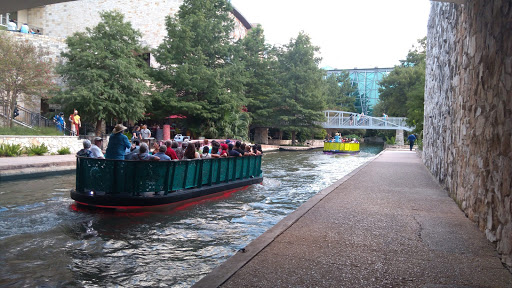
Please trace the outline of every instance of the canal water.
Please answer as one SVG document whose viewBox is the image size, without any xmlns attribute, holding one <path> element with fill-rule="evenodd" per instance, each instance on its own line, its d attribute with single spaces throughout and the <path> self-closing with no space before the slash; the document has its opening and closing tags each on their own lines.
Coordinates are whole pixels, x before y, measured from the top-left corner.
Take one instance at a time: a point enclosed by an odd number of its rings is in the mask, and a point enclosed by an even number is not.
<svg viewBox="0 0 512 288">
<path fill-rule="evenodd" d="M 0 183 L 0 287 L 189 287 L 221 263 L 260 235 L 317 193 L 371 159 L 382 150 L 381 146 L 362 146 L 361 154 L 353 156 L 324 155 L 321 150 L 302 152 L 269 152 L 264 154 L 262 166 L 264 177 L 263 185 L 253 185 L 245 190 L 183 206 L 171 211 L 136 213 L 120 213 L 100 211 L 78 211 L 69 196 L 70 189 L 74 187 L 75 178 L 73 174 L 36 179 Z"/>
</svg>

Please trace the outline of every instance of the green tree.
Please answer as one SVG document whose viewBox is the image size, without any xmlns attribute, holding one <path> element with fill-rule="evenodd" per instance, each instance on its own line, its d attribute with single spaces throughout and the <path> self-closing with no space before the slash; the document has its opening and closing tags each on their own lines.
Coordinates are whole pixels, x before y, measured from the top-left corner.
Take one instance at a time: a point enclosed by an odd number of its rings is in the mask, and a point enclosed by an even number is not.
<svg viewBox="0 0 512 288">
<path fill-rule="evenodd" d="M 63 90 L 58 100 L 69 108 L 77 107 L 84 119 L 89 119 L 96 124 L 96 135 L 101 134 L 102 121 L 114 118 L 118 121 L 127 120 L 138 120 L 143 118 L 148 104 L 147 66 L 140 55 L 144 50 L 140 43 L 140 32 L 132 28 L 131 23 L 124 21 L 124 17 L 121 13 L 114 11 L 100 12 L 101 22 L 93 28 L 86 28 L 86 32 L 77 32 L 66 39 L 69 50 L 61 54 L 67 61 L 58 67 L 57 71 L 64 79 L 67 89 Z"/>
<path fill-rule="evenodd" d="M 48 53 L 44 50 L 38 49 L 28 43 L 14 40 L 2 33 L 0 37 L 0 76 L 0 106 L 7 117 L 7 127 L 12 128 L 12 116 L 17 100 L 23 100 L 32 101 L 32 96 L 46 97 L 51 90 L 55 88 L 54 80 L 53 67 L 50 62 L 46 61 L 45 57 Z"/>
<path fill-rule="evenodd" d="M 295 144 L 297 132 L 305 130 L 311 130 L 311 128 L 317 126 L 316 121 L 324 121 L 324 116 L 323 111 L 325 107 L 325 103 L 322 78 L 325 72 L 317 67 L 321 59 L 316 57 L 315 54 L 320 48 L 312 45 L 310 37 L 302 32 L 300 32 L 296 39 L 291 39 L 289 44 L 285 45 L 285 51 L 278 55 L 280 74 L 278 78 L 283 90 L 274 103 L 274 114 L 276 116 L 281 129 L 290 131 L 292 135 L 292 144 Z"/>
<path fill-rule="evenodd" d="M 336 75 L 332 74 L 325 78 L 324 82 L 325 88 L 327 108 L 331 110 L 340 110 L 350 112 L 355 112 L 355 96 L 353 96 L 356 90 L 351 84 L 349 73 L 345 71 L 340 72 L 342 73 Z"/>
<path fill-rule="evenodd" d="M 163 42 L 155 51 L 155 57 L 160 66 L 155 73 L 155 78 L 159 83 L 159 93 L 155 93 L 155 103 L 161 106 L 155 107 L 155 112 L 162 114 L 171 113 L 178 113 L 187 116 L 188 127 L 194 132 L 204 131 L 207 137 L 214 137 L 232 132 L 230 118 L 234 114 L 241 113 L 245 103 L 243 95 L 244 83 L 244 75 L 240 60 L 240 47 L 234 44 L 230 35 L 234 27 L 234 23 L 230 15 L 232 8 L 229 2 L 222 0 L 185 0 L 175 17 L 166 17 L 167 35 Z"/>
<path fill-rule="evenodd" d="M 247 99 L 247 108 L 252 118 L 251 126 L 256 127 L 271 127 L 275 126 L 274 108 L 272 100 L 278 95 L 281 88 L 277 81 L 278 70 L 277 51 L 273 46 L 266 44 L 263 30 L 260 25 L 251 29 L 248 34 L 241 42 L 243 50 L 242 59 L 246 75 L 245 88 L 245 96 Z"/>
<path fill-rule="evenodd" d="M 407 117 L 407 123 L 416 127 L 415 131 L 419 133 L 423 128 L 424 100 L 425 72 L 425 59 L 426 37 L 417 41 L 419 45 L 410 50 L 405 60 L 401 60 L 401 65 L 395 67 L 391 73 L 384 77 L 380 84 L 381 88 L 379 88 L 380 98 L 380 102 L 376 105 L 374 110 L 376 115 L 385 113 L 391 116 L 400 117 Z"/>
</svg>

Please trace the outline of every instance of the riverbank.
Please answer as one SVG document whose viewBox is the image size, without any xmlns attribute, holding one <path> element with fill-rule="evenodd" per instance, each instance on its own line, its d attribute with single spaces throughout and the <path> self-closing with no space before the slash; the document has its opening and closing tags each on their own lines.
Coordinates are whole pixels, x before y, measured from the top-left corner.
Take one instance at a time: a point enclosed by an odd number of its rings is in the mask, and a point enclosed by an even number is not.
<svg viewBox="0 0 512 288">
<path fill-rule="evenodd" d="M 193 287 L 426 287 L 512 287 L 512 274 L 502 265 L 494 247 L 474 223 L 470 221 L 424 167 L 416 152 L 387 149 L 377 157 L 317 194 L 292 213 L 215 269 Z"/>
</svg>

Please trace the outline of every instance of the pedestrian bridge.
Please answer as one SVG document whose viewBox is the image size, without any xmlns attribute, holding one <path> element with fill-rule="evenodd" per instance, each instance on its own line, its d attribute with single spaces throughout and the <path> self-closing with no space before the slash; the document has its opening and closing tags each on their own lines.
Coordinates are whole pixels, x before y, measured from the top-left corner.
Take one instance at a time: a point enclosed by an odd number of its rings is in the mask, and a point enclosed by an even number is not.
<svg viewBox="0 0 512 288">
<path fill-rule="evenodd" d="M 400 130 L 411 131 L 415 128 L 407 125 L 405 117 L 373 117 L 355 113 L 353 112 L 327 110 L 324 111 L 327 122 L 319 123 L 324 129 L 367 129 L 390 130 Z"/>
</svg>

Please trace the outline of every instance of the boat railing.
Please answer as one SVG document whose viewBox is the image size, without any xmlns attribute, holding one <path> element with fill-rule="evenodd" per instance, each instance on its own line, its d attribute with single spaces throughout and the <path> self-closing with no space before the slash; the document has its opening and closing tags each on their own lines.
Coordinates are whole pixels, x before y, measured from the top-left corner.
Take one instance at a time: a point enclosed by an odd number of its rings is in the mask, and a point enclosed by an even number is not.
<svg viewBox="0 0 512 288">
<path fill-rule="evenodd" d="M 77 157 L 76 182 L 76 191 L 80 193 L 88 193 L 100 195 L 133 196 L 144 195 L 149 192 L 166 194 L 189 188 L 199 188 L 203 186 L 221 184 L 243 179 L 258 177 L 262 176 L 261 165 L 261 155 L 256 156 L 236 157 L 169 161 L 138 161 L 122 160 L 100 159 Z"/>
</svg>

